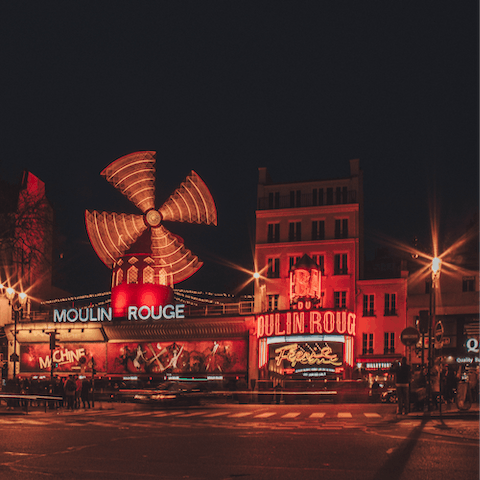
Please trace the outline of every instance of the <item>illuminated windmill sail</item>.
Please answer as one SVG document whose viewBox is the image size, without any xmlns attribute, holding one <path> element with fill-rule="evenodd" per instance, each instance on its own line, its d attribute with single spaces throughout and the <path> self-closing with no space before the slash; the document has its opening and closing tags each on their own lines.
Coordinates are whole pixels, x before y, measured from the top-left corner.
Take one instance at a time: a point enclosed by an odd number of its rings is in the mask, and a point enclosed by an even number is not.
<svg viewBox="0 0 480 480">
<path fill-rule="evenodd" d="M 163 225 L 164 221 L 217 225 L 217 214 L 214 201 L 206 185 L 193 170 L 158 210 L 155 207 L 155 152 L 143 151 L 133 153 L 117 159 L 101 172 L 102 176 L 141 210 L 142 214 L 129 214 L 86 210 L 86 226 L 90 240 L 98 256 L 110 269 L 122 263 L 122 259 L 137 240 L 146 232 L 150 232 L 150 248 L 146 251 L 149 271 L 148 279 L 145 283 L 170 286 L 180 282 L 194 274 L 204 264 L 190 250 L 185 247 L 181 238 L 173 234 Z M 126 283 L 140 283 L 130 278 Z"/>
</svg>

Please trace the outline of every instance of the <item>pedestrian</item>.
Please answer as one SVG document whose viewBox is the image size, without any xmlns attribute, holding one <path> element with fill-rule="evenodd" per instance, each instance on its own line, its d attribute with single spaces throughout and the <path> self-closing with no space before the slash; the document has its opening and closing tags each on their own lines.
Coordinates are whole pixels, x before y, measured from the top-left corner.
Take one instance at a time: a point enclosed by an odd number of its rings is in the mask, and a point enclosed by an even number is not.
<svg viewBox="0 0 480 480">
<path fill-rule="evenodd" d="M 74 410 L 75 401 L 76 385 L 72 375 L 69 375 L 69 377 L 65 385 L 65 390 L 67 401 L 67 410 L 69 409 Z"/>
<path fill-rule="evenodd" d="M 433 408 L 436 409 L 439 407 L 441 400 L 440 392 L 441 378 L 441 371 L 440 358 L 436 358 L 432 367 L 431 372 L 430 379 L 432 398 L 433 404 Z"/>
<path fill-rule="evenodd" d="M 409 413 L 409 396 L 410 374 L 410 366 L 408 365 L 406 357 L 403 357 L 400 362 L 394 366 L 394 372 L 396 376 L 396 385 L 397 397 L 398 405 L 397 414 L 401 415 L 403 414 L 405 415 Z"/>
<path fill-rule="evenodd" d="M 90 408 L 90 404 L 89 397 L 91 389 L 90 381 L 85 377 L 82 382 L 81 397 L 82 402 L 83 404 L 83 408 L 86 409 L 86 405 L 88 405 L 89 410 Z"/>
<path fill-rule="evenodd" d="M 75 408 L 78 409 L 80 408 L 80 402 L 82 386 L 82 380 L 77 376 L 79 375 L 75 375 L 76 392 L 75 395 Z"/>
</svg>

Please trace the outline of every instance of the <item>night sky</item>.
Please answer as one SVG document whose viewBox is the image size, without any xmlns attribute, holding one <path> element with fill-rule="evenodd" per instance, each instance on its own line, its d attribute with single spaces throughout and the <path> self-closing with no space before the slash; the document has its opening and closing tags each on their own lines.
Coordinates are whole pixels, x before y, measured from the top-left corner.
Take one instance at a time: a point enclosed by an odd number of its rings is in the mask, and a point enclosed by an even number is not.
<svg viewBox="0 0 480 480">
<path fill-rule="evenodd" d="M 429 241 L 429 205 L 435 198 L 440 216 L 440 238 L 447 244 L 460 236 L 478 207 L 478 2 L 143 2 L 139 1 L 11 2 L 0 5 L 1 111 L 0 176 L 17 183 L 26 168 L 46 182 L 47 194 L 56 211 L 58 248 L 56 285 L 76 295 L 109 290 L 110 272 L 97 257 L 87 237 L 84 222 L 85 208 L 132 213 L 139 212 L 99 175 L 108 164 L 127 153 L 142 150 L 157 151 L 157 202 L 161 204 L 193 168 L 212 191 L 218 210 L 218 227 L 191 225 L 169 225 L 205 263 L 201 271 L 177 287 L 232 293 L 246 277 L 220 262 L 227 260 L 251 269 L 258 167 L 267 167 L 274 182 L 348 177 L 350 159 L 359 158 L 364 177 L 367 256 L 372 254 L 376 237 L 385 236 L 409 243 L 416 234 L 426 249 Z"/>
</svg>

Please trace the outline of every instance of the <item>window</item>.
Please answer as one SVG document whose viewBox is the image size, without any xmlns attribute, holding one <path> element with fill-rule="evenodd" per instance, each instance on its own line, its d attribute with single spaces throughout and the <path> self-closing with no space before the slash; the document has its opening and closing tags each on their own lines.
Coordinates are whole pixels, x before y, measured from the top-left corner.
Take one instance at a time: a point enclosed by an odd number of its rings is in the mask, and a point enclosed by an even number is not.
<svg viewBox="0 0 480 480">
<path fill-rule="evenodd" d="M 270 192 L 269 195 L 269 208 L 272 209 L 276 208 L 275 209 L 279 208 L 279 192 Z"/>
<path fill-rule="evenodd" d="M 324 274 L 324 255 L 312 255 L 311 257 L 314 262 L 318 265 L 320 271 Z"/>
<path fill-rule="evenodd" d="M 143 274 L 143 283 L 146 284 L 154 284 L 154 269 L 150 266 L 148 266 L 144 269 Z"/>
<path fill-rule="evenodd" d="M 363 295 L 363 315 L 366 316 L 374 316 L 374 296 L 373 294 L 371 295 Z"/>
<path fill-rule="evenodd" d="M 313 189 L 312 194 L 312 205 L 315 206 L 322 206 L 324 203 L 324 193 L 323 188 L 318 188 L 320 189 Z"/>
<path fill-rule="evenodd" d="M 336 190 L 336 204 L 341 204 L 342 196 L 342 192 L 341 187 L 337 187 Z"/>
<path fill-rule="evenodd" d="M 393 332 L 384 332 L 384 354 L 394 354 L 395 352 L 395 333 Z"/>
<path fill-rule="evenodd" d="M 342 203 L 344 204 L 348 203 L 348 190 L 346 186 L 342 188 Z"/>
<path fill-rule="evenodd" d="M 373 354 L 373 333 L 363 333 L 362 336 L 362 354 Z"/>
<path fill-rule="evenodd" d="M 334 293 L 334 308 L 346 308 L 346 291 L 337 291 L 335 292 Z"/>
<path fill-rule="evenodd" d="M 348 254 L 335 254 L 334 257 L 334 275 L 341 275 L 348 274 L 347 255 Z"/>
<path fill-rule="evenodd" d="M 275 243 L 280 241 L 280 225 L 279 223 L 275 223 L 273 224 L 268 224 L 268 229 L 267 242 L 270 243 Z"/>
<path fill-rule="evenodd" d="M 325 221 L 321 220 L 317 220 L 319 221 L 312 221 L 312 240 L 324 240 L 325 238 Z"/>
<path fill-rule="evenodd" d="M 385 308 L 384 312 L 385 316 L 392 315 L 396 315 L 396 294 L 394 293 L 391 294 L 385 293 Z"/>
<path fill-rule="evenodd" d="M 293 269 L 291 268 L 299 261 L 301 257 L 297 256 L 295 257 L 289 257 L 289 269 Z"/>
<path fill-rule="evenodd" d="M 127 284 L 137 284 L 138 282 L 138 270 L 134 265 L 127 270 Z"/>
<path fill-rule="evenodd" d="M 462 291 L 465 292 L 471 292 L 475 291 L 475 287 L 474 285 L 475 281 L 475 277 L 471 276 L 473 277 L 463 277 L 462 282 Z"/>
<path fill-rule="evenodd" d="M 298 190 L 294 191 L 290 191 L 290 206 L 291 208 L 296 207 L 300 207 L 301 205 L 301 190 Z"/>
<path fill-rule="evenodd" d="M 327 188 L 327 199 L 326 204 L 328 205 L 332 205 L 333 203 L 333 188 Z"/>
<path fill-rule="evenodd" d="M 279 258 L 269 258 L 267 262 L 268 262 L 267 275 L 268 278 L 279 278 Z"/>
<path fill-rule="evenodd" d="M 343 238 L 348 238 L 348 219 L 336 219 L 335 222 L 335 237 L 336 239 Z"/>
<path fill-rule="evenodd" d="M 275 295 L 268 295 L 268 309 L 269 311 L 278 310 L 278 305 L 279 295 L 277 294 Z"/>
<path fill-rule="evenodd" d="M 123 280 L 123 272 L 121 268 L 117 270 L 117 274 L 116 285 L 121 285 Z"/>
<path fill-rule="evenodd" d="M 289 225 L 289 240 L 290 242 L 297 241 L 301 241 L 301 222 L 290 222 Z"/>
</svg>

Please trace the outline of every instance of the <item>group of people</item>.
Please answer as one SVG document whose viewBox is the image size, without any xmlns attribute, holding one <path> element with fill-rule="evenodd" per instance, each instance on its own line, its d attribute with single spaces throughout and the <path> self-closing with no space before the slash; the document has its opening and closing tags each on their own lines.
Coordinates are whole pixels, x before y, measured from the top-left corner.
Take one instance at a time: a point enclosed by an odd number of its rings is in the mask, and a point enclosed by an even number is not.
<svg viewBox="0 0 480 480">
<path fill-rule="evenodd" d="M 9 379 L 6 383 L 5 392 L 14 394 L 47 396 L 51 395 L 63 398 L 59 403 L 59 407 L 65 407 L 72 410 L 81 408 L 82 404 L 84 409 L 91 408 L 90 399 L 92 391 L 91 383 L 89 379 L 85 377 L 81 378 L 77 375 L 70 375 L 67 377 L 54 377 L 53 382 L 46 380 L 42 381 L 35 378 L 31 379 L 27 377 Z M 46 400 L 26 399 L 12 399 L 7 400 L 7 409 L 12 409 L 20 406 L 25 407 L 39 405 Z"/>
<path fill-rule="evenodd" d="M 441 358 L 437 358 L 429 372 L 427 368 L 417 371 L 412 374 L 410 364 L 409 366 L 405 356 L 399 362 L 395 362 L 391 369 L 391 373 L 395 374 L 395 384 L 396 388 L 398 409 L 396 413 L 400 415 L 409 413 L 411 407 L 418 411 L 423 411 L 428 400 L 428 379 L 430 381 L 431 405 L 433 409 L 439 409 L 441 402 L 445 402 L 447 405 L 455 402 L 455 397 L 459 382 L 466 377 L 467 388 L 472 400 L 478 399 L 478 368 L 468 367 L 463 373 L 461 367 L 447 364 L 442 364 Z"/>
</svg>

